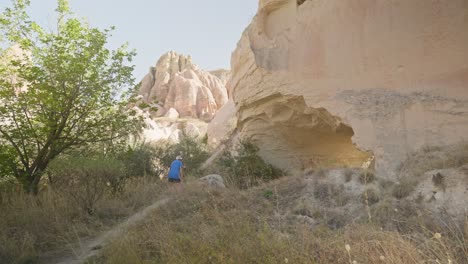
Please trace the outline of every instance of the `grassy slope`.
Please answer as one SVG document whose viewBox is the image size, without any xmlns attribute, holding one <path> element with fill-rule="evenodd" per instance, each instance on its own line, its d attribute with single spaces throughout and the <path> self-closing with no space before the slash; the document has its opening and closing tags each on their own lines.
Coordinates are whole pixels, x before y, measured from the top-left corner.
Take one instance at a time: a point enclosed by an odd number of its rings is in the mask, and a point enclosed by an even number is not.
<svg viewBox="0 0 468 264">
<path fill-rule="evenodd" d="M 376 220 L 370 224 L 365 217 L 347 221 L 343 228 L 334 228 L 329 224 L 325 216 L 306 216 L 292 209 L 301 200 L 301 192 L 307 185 L 304 178 L 284 178 L 262 186 L 245 191 L 206 189 L 195 185 L 189 186 L 182 192 L 173 194 L 171 203 L 157 210 L 143 223 L 105 249 L 102 257 L 89 263 L 285 263 L 373 263 L 454 263 L 466 263 L 468 255 L 467 240 L 468 230 L 458 229 L 460 226 L 448 219 L 442 222 L 427 215 L 414 215 L 414 208 L 406 208 L 390 205 L 392 210 L 384 210 L 385 215 L 374 215 Z M 364 210 L 355 214 L 364 216 L 368 213 Z M 372 215 L 380 212 L 372 210 Z M 398 222 L 391 225 L 387 222 Z"/>
<path fill-rule="evenodd" d="M 42 191 L 38 197 L 33 197 L 20 191 L 5 195 L 6 199 L 0 204 L 0 263 L 31 263 L 44 262 L 44 259 L 53 258 L 57 255 L 78 249 L 80 240 L 95 236 L 100 232 L 109 228 L 135 212 L 140 208 L 157 200 L 162 193 L 162 185 L 158 179 L 150 179 L 140 178 L 127 183 L 124 191 L 121 195 L 115 196 L 108 194 L 97 205 L 96 213 L 91 216 L 84 214 L 80 209 L 70 202 L 61 194 L 48 190 Z"/>
</svg>

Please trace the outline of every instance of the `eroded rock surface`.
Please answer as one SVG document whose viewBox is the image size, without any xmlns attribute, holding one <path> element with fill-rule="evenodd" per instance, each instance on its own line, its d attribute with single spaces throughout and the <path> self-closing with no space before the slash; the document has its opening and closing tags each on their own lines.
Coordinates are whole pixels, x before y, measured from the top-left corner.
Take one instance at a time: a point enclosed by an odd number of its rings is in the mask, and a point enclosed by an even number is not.
<svg viewBox="0 0 468 264">
<path fill-rule="evenodd" d="M 225 188 L 225 185 L 224 180 L 222 176 L 216 174 L 212 174 L 212 175 L 205 176 L 199 179 L 200 182 L 208 186 L 212 187 L 221 188 Z"/>
<path fill-rule="evenodd" d="M 233 101 L 229 100 L 216 114 L 209 124 L 207 130 L 208 139 L 208 143 L 213 146 L 217 146 L 225 140 L 228 140 L 229 138 L 235 130 L 237 126 L 236 109 Z"/>
<path fill-rule="evenodd" d="M 224 85 L 226 85 L 231 76 L 230 70 L 224 69 L 219 69 L 217 70 L 209 71 L 209 73 L 217 77 L 221 80 Z"/>
<path fill-rule="evenodd" d="M 243 34 L 232 56 L 232 77 L 228 85 L 237 109 L 238 129 L 242 135 L 251 137 L 259 143 L 260 153 L 267 161 L 285 169 L 294 170 L 310 167 L 323 167 L 341 165 L 373 164 L 372 160 L 375 155 L 375 168 L 379 174 L 393 177 L 397 167 L 409 153 L 426 145 L 446 145 L 468 139 L 468 29 L 468 0 L 433 1 L 419 0 L 407 1 L 273 0 L 260 0 L 258 13 Z"/>
<path fill-rule="evenodd" d="M 198 119 L 192 118 L 186 118 L 182 119 L 178 118 L 178 112 L 172 108 L 167 112 L 167 116 L 161 117 L 151 117 L 150 113 L 146 110 L 143 110 L 136 106 L 132 107 L 143 120 L 145 124 L 145 127 L 142 132 L 141 136 L 144 141 L 149 142 L 164 141 L 175 142 L 179 142 L 182 136 L 186 135 L 197 138 L 200 138 L 206 135 L 208 123 Z"/>
<path fill-rule="evenodd" d="M 218 109 L 222 107 L 228 100 L 227 91 L 225 85 L 225 81 L 210 73 L 201 69 L 193 63 L 191 57 L 178 54 L 172 51 L 163 55 L 158 61 L 155 67 L 151 68 L 149 73 L 145 76 L 141 82 L 141 87 L 139 93 L 143 97 L 142 102 L 160 110 L 153 113 L 155 117 L 164 116 L 169 109 L 173 108 L 179 113 L 180 117 L 189 117 L 201 119 L 207 121 L 211 120 Z M 223 78 L 224 73 L 220 71 L 219 76 Z"/>
</svg>

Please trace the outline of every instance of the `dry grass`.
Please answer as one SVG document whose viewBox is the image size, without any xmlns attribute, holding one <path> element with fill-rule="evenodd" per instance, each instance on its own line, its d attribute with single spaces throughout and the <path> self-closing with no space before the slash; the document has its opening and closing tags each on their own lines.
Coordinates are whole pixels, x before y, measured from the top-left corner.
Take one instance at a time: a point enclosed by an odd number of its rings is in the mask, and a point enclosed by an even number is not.
<svg viewBox="0 0 468 264">
<path fill-rule="evenodd" d="M 88 263 L 326 263 L 408 263 L 468 263 L 468 217 L 461 223 L 444 215 L 435 215 L 423 207 L 404 198 L 411 194 L 416 187 L 422 174 L 429 170 L 461 166 L 468 161 L 468 147 L 452 147 L 450 155 L 445 148 L 425 148 L 407 160 L 401 167 L 399 185 L 370 175 L 356 174 L 355 180 L 351 172 L 345 173 L 344 184 L 331 183 L 329 171 L 321 170 L 307 177 L 284 177 L 246 190 L 230 189 L 209 189 L 196 185 L 190 185 L 182 192 L 171 194 L 171 202 L 157 209 L 143 222 L 105 248 L 102 256 Z M 44 251 L 73 244 L 78 238 L 92 235 L 116 222 L 157 198 L 160 193 L 161 186 L 153 181 L 137 181 L 126 183 L 124 194 L 117 197 L 108 195 L 98 203 L 94 216 L 85 216 L 76 208 L 71 207 L 59 194 L 48 191 L 34 199 L 22 193 L 4 196 L 0 209 L 5 215 L 0 218 L 0 263 L 34 263 Z M 362 195 L 349 193 L 346 188 L 355 181 L 369 183 L 375 180 L 378 184 L 369 184 Z M 443 184 L 443 180 L 435 178 L 436 183 Z"/>
<path fill-rule="evenodd" d="M 435 186 L 440 188 L 444 190 L 445 192 L 446 186 L 445 176 L 440 173 L 436 173 L 436 174 L 432 176 L 432 181 L 434 185 Z"/>
<path fill-rule="evenodd" d="M 344 177 L 346 183 L 347 183 L 351 181 L 354 174 L 354 171 L 352 169 L 346 168 L 343 174 L 343 178 Z"/>
<path fill-rule="evenodd" d="M 393 186 L 392 191 L 393 196 L 398 199 L 402 199 L 410 195 L 416 188 L 425 173 L 434 170 L 452 168 L 459 168 L 463 169 L 468 163 L 468 143 L 464 142 L 459 143 L 459 144 L 447 146 L 426 146 L 408 156 L 408 157 L 400 166 L 398 170 L 398 176 L 400 180 L 400 183 Z M 436 175 L 433 179 L 434 185 L 445 189 L 443 175 Z"/>
<path fill-rule="evenodd" d="M 376 179 L 375 173 L 373 171 L 369 170 L 365 170 L 361 172 L 359 176 L 359 179 L 362 184 L 368 184 L 374 182 Z"/>
<path fill-rule="evenodd" d="M 349 219 L 344 228 L 334 230 L 324 225 L 312 225 L 299 219 L 314 217 L 313 207 L 303 205 L 295 208 L 287 208 L 295 198 L 286 197 L 295 188 L 303 188 L 303 182 L 298 178 L 293 178 L 291 183 L 281 180 L 263 187 L 244 191 L 201 189 L 197 187 L 188 187 L 185 192 L 173 197 L 169 205 L 159 208 L 143 223 L 105 249 L 102 257 L 90 263 L 237 263 L 350 263 L 390 263 L 401 264 L 406 263 L 447 263 L 464 263 L 468 257 L 466 235 L 459 225 L 450 225 L 446 222 L 428 221 L 429 216 L 416 214 L 410 222 L 402 223 L 414 208 L 395 207 L 393 203 L 388 204 L 388 210 L 372 211 L 378 224 L 354 223 Z M 402 231 L 382 224 L 392 222 L 395 216 Z M 295 210 L 302 217 L 294 218 L 286 216 L 289 209 Z M 264 197 L 265 189 L 272 190 L 272 194 Z"/>
<path fill-rule="evenodd" d="M 152 202 L 161 194 L 161 185 L 158 179 L 138 178 L 127 182 L 122 193 L 117 196 L 111 195 L 109 191 L 96 206 L 95 214 L 91 216 L 84 214 L 80 208 L 70 203 L 64 192 L 55 192 L 51 190 L 44 190 L 36 197 L 23 193 L 20 188 L 14 192 L 10 192 L 8 197 L 0 205 L 1 216 L 0 221 L 0 263 L 35 263 L 43 257 L 45 252 L 72 247 L 81 238 L 95 235 L 99 231 L 108 227 L 133 213 L 139 208 Z"/>
<path fill-rule="evenodd" d="M 392 194 L 395 198 L 400 199 L 406 198 L 408 196 L 414 191 L 418 183 L 417 179 L 411 178 L 405 178 L 400 181 L 400 183 L 393 185 L 392 192 Z"/>
<path fill-rule="evenodd" d="M 361 202 L 367 205 L 372 205 L 377 203 L 380 199 L 380 197 L 376 190 L 372 189 L 366 189 L 361 195 Z"/>
<path fill-rule="evenodd" d="M 436 146 L 428 147 L 424 147 L 419 151 L 413 153 L 400 165 L 399 173 L 401 178 L 420 178 L 425 172 L 438 169 L 452 168 L 456 168 L 468 163 L 468 143 L 462 142 L 455 145 L 440 147 Z"/>
</svg>

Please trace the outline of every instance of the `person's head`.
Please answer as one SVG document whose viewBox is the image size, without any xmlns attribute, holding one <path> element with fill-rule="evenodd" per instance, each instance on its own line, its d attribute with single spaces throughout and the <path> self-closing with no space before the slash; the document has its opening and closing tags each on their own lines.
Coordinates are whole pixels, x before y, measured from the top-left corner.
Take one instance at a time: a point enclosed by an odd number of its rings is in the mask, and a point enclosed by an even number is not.
<svg viewBox="0 0 468 264">
<path fill-rule="evenodd" d="M 182 160 L 183 159 L 181 155 L 179 155 L 175 158 L 178 160 Z"/>
</svg>

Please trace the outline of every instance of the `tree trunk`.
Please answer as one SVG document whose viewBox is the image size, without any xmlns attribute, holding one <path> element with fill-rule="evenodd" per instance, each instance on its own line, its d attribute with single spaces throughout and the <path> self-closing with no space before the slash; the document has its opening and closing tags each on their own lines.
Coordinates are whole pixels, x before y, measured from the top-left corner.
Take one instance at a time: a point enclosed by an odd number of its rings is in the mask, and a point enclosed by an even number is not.
<svg viewBox="0 0 468 264">
<path fill-rule="evenodd" d="M 23 187 L 26 192 L 32 194 L 37 195 L 39 191 L 39 183 L 42 176 L 42 172 L 40 171 L 36 171 L 35 173 L 31 174 L 27 172 L 24 172 L 16 178 L 19 180 Z"/>
<path fill-rule="evenodd" d="M 41 171 L 37 171 L 33 176 L 32 174 L 33 180 L 30 187 L 30 193 L 37 195 L 39 191 L 39 183 L 42 176 L 42 172 Z"/>
</svg>

